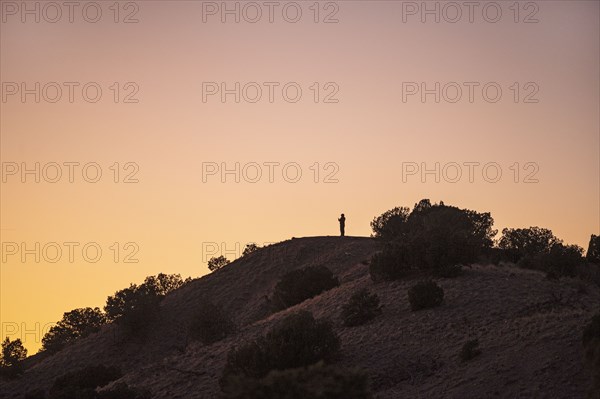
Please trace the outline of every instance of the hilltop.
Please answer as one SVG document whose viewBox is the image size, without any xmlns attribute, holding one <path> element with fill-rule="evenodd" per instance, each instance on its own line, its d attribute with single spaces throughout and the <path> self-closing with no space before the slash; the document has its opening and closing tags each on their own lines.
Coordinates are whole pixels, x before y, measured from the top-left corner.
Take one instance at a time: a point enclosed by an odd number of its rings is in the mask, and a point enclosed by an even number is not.
<svg viewBox="0 0 600 399">
<path fill-rule="evenodd" d="M 372 389 L 378 398 L 478 398 L 487 397 L 523 398 L 536 397 L 568 398 L 583 397 L 591 379 L 583 364 L 582 331 L 600 306 L 600 294 L 597 287 L 576 279 L 549 280 L 541 272 L 522 269 L 510 264 L 495 265 L 471 265 L 461 277 L 435 279 L 445 292 L 443 305 L 433 309 L 411 312 L 406 291 L 415 283 L 415 279 L 376 283 L 370 279 L 368 261 L 380 247 L 374 239 L 359 237 L 311 237 L 293 239 L 260 249 L 210 274 L 191 281 L 168 295 L 161 303 L 161 310 L 144 340 L 127 340 L 113 324 L 105 325 L 101 331 L 81 340 L 52 356 L 35 355 L 26 361 L 27 370 L 21 379 L 0 384 L 0 398 L 19 398 L 34 388 L 49 388 L 54 379 L 69 371 L 91 365 L 103 364 L 119 366 L 125 374 L 121 380 L 130 385 L 149 389 L 155 399 L 196 398 L 215 398 L 219 393 L 218 383 L 229 349 L 263 333 L 288 314 L 302 309 L 312 312 L 316 318 L 330 318 L 341 341 L 343 355 L 339 364 L 363 368 L 370 376 Z M 323 264 L 339 278 L 340 286 L 283 311 L 272 313 L 268 298 L 280 278 L 290 270 Z M 230 313 L 239 329 L 234 335 L 211 345 L 189 341 L 187 332 L 194 310 L 204 298 L 209 298 Z M 370 323 L 359 327 L 344 327 L 340 320 L 341 307 L 357 289 L 367 287 L 381 298 L 383 313 Z M 466 340 L 478 338 L 482 354 L 469 363 L 459 361 L 458 354 Z"/>
</svg>

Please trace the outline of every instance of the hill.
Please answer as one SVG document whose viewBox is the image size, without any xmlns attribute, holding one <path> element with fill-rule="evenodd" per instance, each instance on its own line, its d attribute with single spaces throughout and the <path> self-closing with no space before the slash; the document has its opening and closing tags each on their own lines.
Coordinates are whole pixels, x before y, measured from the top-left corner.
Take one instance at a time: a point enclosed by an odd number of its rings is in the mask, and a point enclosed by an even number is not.
<svg viewBox="0 0 600 399">
<path fill-rule="evenodd" d="M 412 312 L 407 299 L 407 289 L 416 282 L 412 280 L 374 284 L 370 278 L 367 262 L 379 247 L 374 239 L 355 237 L 310 237 L 290 240 L 261 249 L 237 260 L 217 271 L 188 283 L 165 298 L 158 316 L 145 340 L 126 340 L 115 325 L 111 325 L 52 356 L 35 355 L 27 360 L 27 370 L 21 379 L 0 384 L 0 398 L 22 398 L 24 393 L 35 388 L 49 388 L 54 379 L 69 371 L 90 365 L 118 365 L 126 374 L 120 381 L 150 390 L 154 399 L 215 398 L 219 393 L 218 381 L 230 348 L 262 333 L 287 314 L 302 309 L 310 311 L 318 318 L 329 317 L 342 341 L 342 365 L 362 367 L 370 374 L 372 389 L 379 398 L 522 398 L 537 397 L 570 398 L 583 397 L 591 379 L 584 367 L 581 332 L 600 306 L 600 294 L 595 286 L 573 279 L 549 280 L 542 273 L 509 266 L 473 265 L 459 278 L 437 280 L 445 292 L 444 304 L 434 309 Z M 325 265 L 340 279 L 340 286 L 284 311 L 271 313 L 268 298 L 277 282 L 286 272 L 310 265 Z M 187 340 L 187 330 L 194 310 L 206 296 L 224 307 L 240 327 L 235 335 L 208 346 Z M 377 293 L 383 306 L 383 314 L 367 325 L 350 328 L 342 326 L 339 316 L 342 306 L 356 290 L 364 286 Z M 457 355 L 465 341 L 478 338 L 482 354 L 470 362 L 462 363 Z"/>
</svg>

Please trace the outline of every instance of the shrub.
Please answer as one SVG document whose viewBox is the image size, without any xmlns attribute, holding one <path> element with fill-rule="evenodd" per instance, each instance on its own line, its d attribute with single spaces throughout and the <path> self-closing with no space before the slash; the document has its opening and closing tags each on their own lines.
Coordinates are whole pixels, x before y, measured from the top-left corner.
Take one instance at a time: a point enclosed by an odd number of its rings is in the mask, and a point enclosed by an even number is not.
<svg viewBox="0 0 600 399">
<path fill-rule="evenodd" d="M 470 340 L 465 343 L 462 348 L 460 353 L 460 357 L 461 361 L 465 362 L 470 360 L 481 354 L 481 352 L 478 348 L 479 342 L 477 339 L 473 339 L 475 340 Z"/>
<path fill-rule="evenodd" d="M 351 296 L 349 302 L 342 306 L 342 314 L 341 314 L 344 325 L 349 326 L 356 326 L 364 324 L 371 320 L 381 313 L 380 301 L 376 294 L 372 294 L 366 289 L 362 289 Z"/>
<path fill-rule="evenodd" d="M 374 254 L 370 260 L 369 270 L 372 280 L 376 282 L 397 280 L 408 276 L 418 270 L 416 266 L 422 262 L 422 258 L 419 260 L 418 252 L 410 245 L 406 243 L 394 243 L 386 245 L 382 251 Z"/>
<path fill-rule="evenodd" d="M 153 294 L 160 297 L 163 297 L 187 283 L 192 279 L 189 277 L 184 280 L 181 278 L 180 274 L 169 274 L 159 273 L 158 275 L 146 277 L 143 283 L 137 288 L 142 291 L 145 291 L 149 294 Z"/>
<path fill-rule="evenodd" d="M 373 398 L 369 390 L 367 374 L 356 369 L 347 369 L 319 363 L 307 368 L 302 368 L 271 372 L 264 378 L 258 380 L 240 376 L 232 378 L 231 382 L 226 388 L 224 398 L 229 399 L 302 399 L 306 398 L 317 399 L 368 399 Z"/>
<path fill-rule="evenodd" d="M 104 308 L 108 321 L 114 321 L 119 324 L 124 326 L 130 333 L 137 334 L 143 333 L 145 329 L 154 319 L 158 315 L 160 308 L 160 302 L 167 294 L 180 287 L 190 279 L 182 280 L 179 274 L 167 275 L 162 273 L 156 276 L 148 276 L 140 286 L 132 284 L 127 288 L 116 292 L 115 295 L 107 298 L 107 302 Z"/>
<path fill-rule="evenodd" d="M 129 387 L 126 383 L 118 383 L 113 387 L 109 390 L 102 391 L 97 394 L 97 399 L 150 399 L 151 395 L 147 391 L 143 391 Z"/>
<path fill-rule="evenodd" d="M 22 361 L 27 357 L 27 349 L 25 349 L 20 339 L 16 339 L 12 342 L 7 336 L 1 345 L 0 358 L 0 372 L 3 377 L 13 378 L 18 376 L 23 373 Z"/>
<path fill-rule="evenodd" d="M 104 386 L 113 381 L 122 377 L 122 374 L 118 368 L 100 365 L 98 366 L 92 366 L 68 373 L 56 379 L 50 390 L 50 399 L 65 399 L 69 398 L 80 399 L 88 398 L 93 399 L 97 398 L 95 388 Z"/>
<path fill-rule="evenodd" d="M 373 280 L 392 280 L 404 277 L 415 271 L 428 271 L 436 272 L 461 265 L 475 262 L 491 248 L 496 231 L 492 229 L 493 219 L 489 213 L 481 213 L 442 204 L 431 204 L 429 200 L 423 200 L 416 204 L 411 213 L 406 216 L 405 208 L 396 208 L 375 219 L 372 224 L 376 236 L 387 237 L 388 244 L 381 253 L 376 254 L 372 259 L 370 270 Z"/>
<path fill-rule="evenodd" d="M 583 248 L 576 245 L 569 245 L 557 244 L 553 246 L 548 254 L 542 255 L 541 259 L 542 265 L 544 265 L 545 269 L 550 276 L 565 277 L 575 277 L 578 266 L 584 263 Z"/>
<path fill-rule="evenodd" d="M 535 256 L 541 254 L 549 253 L 551 248 L 556 244 L 561 243 L 561 240 L 554 236 L 551 230 L 535 226 L 527 228 L 506 228 L 502 230 L 502 236 L 498 243 L 499 248 L 503 249 L 511 261 L 516 263 L 521 259 L 527 256 Z"/>
<path fill-rule="evenodd" d="M 432 281 L 424 281 L 418 283 L 409 289 L 408 294 L 410 304 L 413 311 L 430 308 L 438 306 L 442 303 L 444 295 L 443 289 L 434 282 Z"/>
<path fill-rule="evenodd" d="M 42 349 L 51 353 L 55 353 L 76 340 L 87 336 L 95 332 L 99 331 L 100 327 L 106 323 L 107 319 L 103 312 L 98 308 L 92 308 L 88 307 L 73 310 L 64 314 L 62 319 L 46 333 L 42 340 Z"/>
<path fill-rule="evenodd" d="M 592 385 L 589 391 L 589 398 L 597 398 L 600 394 L 600 314 L 596 314 L 584 330 L 582 338 L 585 356 L 585 361 L 592 371 Z"/>
<path fill-rule="evenodd" d="M 517 265 L 524 268 L 545 271 L 549 278 L 558 278 L 566 276 L 573 277 L 577 274 L 578 266 L 584 263 L 584 259 L 582 255 L 583 251 L 581 247 L 574 245 L 565 245 L 561 243 L 556 243 L 546 252 L 533 255 L 526 255 L 520 259 Z"/>
<path fill-rule="evenodd" d="M 588 262 L 600 265 L 600 236 L 592 235 L 591 236 L 586 255 L 586 258 Z"/>
<path fill-rule="evenodd" d="M 212 257 L 208 262 L 208 269 L 211 271 L 215 271 L 225 266 L 231 262 L 228 259 L 221 255 L 222 256 L 216 257 Z"/>
<path fill-rule="evenodd" d="M 230 351 L 227 357 L 227 361 L 221 380 L 221 387 L 227 386 L 230 376 L 240 376 L 257 379 L 266 376 L 270 370 L 282 370 L 308 366 L 316 363 L 322 360 L 328 363 L 334 361 L 339 354 L 340 342 L 330 323 L 325 320 L 315 320 L 311 313 L 303 311 L 287 316 L 274 326 L 266 335 Z"/>
<path fill-rule="evenodd" d="M 200 341 L 205 344 L 210 344 L 218 341 L 224 338 L 235 330 L 235 325 L 229 316 L 220 308 L 209 301 L 203 301 L 196 311 L 191 323 L 189 331 L 191 338 Z"/>
<path fill-rule="evenodd" d="M 250 243 L 246 245 L 242 253 L 242 256 L 246 256 L 256 251 L 260 248 L 257 244 L 253 243 Z"/>
<path fill-rule="evenodd" d="M 314 297 L 325 291 L 333 288 L 339 286 L 339 281 L 328 268 L 321 266 L 313 266 L 295 270 L 284 275 L 275 287 L 272 302 L 277 310 L 284 309 L 302 302 L 307 299 Z"/>
<path fill-rule="evenodd" d="M 410 213 L 409 207 L 396 207 L 385 212 L 381 215 L 374 218 L 370 225 L 373 231 L 373 236 L 389 242 L 401 234 Z"/>
</svg>

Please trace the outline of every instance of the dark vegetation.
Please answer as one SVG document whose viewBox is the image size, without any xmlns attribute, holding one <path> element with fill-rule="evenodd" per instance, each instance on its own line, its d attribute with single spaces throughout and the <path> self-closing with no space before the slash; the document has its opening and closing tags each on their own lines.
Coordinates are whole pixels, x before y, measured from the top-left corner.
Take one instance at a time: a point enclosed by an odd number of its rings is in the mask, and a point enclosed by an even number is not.
<svg viewBox="0 0 600 399">
<path fill-rule="evenodd" d="M 155 276 L 148 276 L 141 285 L 132 284 L 127 288 L 118 291 L 112 296 L 108 297 L 103 313 L 99 308 L 80 308 L 64 313 L 63 318 L 45 334 L 42 340 L 42 351 L 52 355 L 76 341 L 100 330 L 103 325 L 109 322 L 114 322 L 121 326 L 126 333 L 143 336 L 148 326 L 159 313 L 160 302 L 169 293 L 181 286 L 191 279 L 182 280 L 181 276 L 176 274 L 169 275 L 161 273 Z"/>
<path fill-rule="evenodd" d="M 408 296 L 412 311 L 431 308 L 438 306 L 442 303 L 444 296 L 444 290 L 432 281 L 422 281 L 411 287 L 408 291 Z"/>
<path fill-rule="evenodd" d="M 311 266 L 305 268 L 292 271 L 284 275 L 275 287 L 273 294 L 272 301 L 275 310 L 281 310 L 293 306 L 318 295 L 323 292 L 339 286 L 339 281 L 329 269 L 324 266 Z"/>
<path fill-rule="evenodd" d="M 593 263 L 600 266 L 600 236 L 592 235 L 591 236 L 586 255 L 587 262 Z"/>
<path fill-rule="evenodd" d="M 311 313 L 303 311 L 287 316 L 274 326 L 267 334 L 236 348 L 232 349 L 227 356 L 227 360 L 220 383 L 224 392 L 235 392 L 239 389 L 238 383 L 247 378 L 257 380 L 264 378 L 271 370 L 285 370 L 309 366 L 322 361 L 330 363 L 336 360 L 340 352 L 340 341 L 327 320 L 315 320 Z"/>
<path fill-rule="evenodd" d="M 181 279 L 180 275 L 174 275 L 158 274 L 160 275 L 147 277 L 141 285 L 132 284 L 127 288 L 116 292 L 114 296 L 108 297 L 105 309 L 107 319 L 120 325 L 130 334 L 135 335 L 143 336 L 147 326 L 158 316 L 160 303 L 165 296 L 170 292 L 182 286 L 185 282 Z"/>
<path fill-rule="evenodd" d="M 7 336 L 1 345 L 0 358 L 0 376 L 4 378 L 15 378 L 21 375 L 23 372 L 22 361 L 27 357 L 27 351 L 24 347 L 20 339 L 16 339 L 12 342 Z"/>
<path fill-rule="evenodd" d="M 442 204 L 433 204 L 425 199 L 416 204 L 410 213 L 406 207 L 392 209 L 374 219 L 371 224 L 375 237 L 384 242 L 384 249 L 371 259 L 370 272 L 374 281 L 395 280 L 424 272 L 452 276 L 460 275 L 460 266 L 476 262 L 493 244 L 493 238 L 497 231 L 492 229 L 493 219 L 489 213 L 481 213 Z"/>
<path fill-rule="evenodd" d="M 578 274 L 578 268 L 585 263 L 582 247 L 574 245 L 566 245 L 548 229 L 536 227 L 519 229 L 504 229 L 497 246 L 504 251 L 504 257 L 515 263 L 520 267 L 544 271 L 549 278 L 574 277 Z"/>
<path fill-rule="evenodd" d="M 215 271 L 225 266 L 231 262 L 228 259 L 221 255 L 222 256 L 216 257 L 212 257 L 208 262 L 208 269 L 211 271 Z"/>
<path fill-rule="evenodd" d="M 362 289 L 353 294 L 348 303 L 343 305 L 341 315 L 344 325 L 349 327 L 362 325 L 370 321 L 382 312 L 379 299 L 376 294 L 372 294 L 366 289 Z"/>
<path fill-rule="evenodd" d="M 371 277 L 376 283 L 414 277 L 422 280 L 408 289 L 408 300 L 413 311 L 438 307 L 444 300 L 444 290 L 430 278 L 457 278 L 463 274 L 463 267 L 479 261 L 512 262 L 520 267 L 543 271 L 550 278 L 583 276 L 600 284 L 600 259 L 600 237 L 592 235 L 586 257 L 581 247 L 565 244 L 548 229 L 536 227 L 503 230 L 499 240 L 495 242 L 492 215 L 431 202 L 425 198 L 411 209 L 397 206 L 371 221 L 374 237 L 382 242 L 382 250 L 374 255 L 368 264 Z M 335 364 L 341 353 L 339 338 L 328 320 L 316 320 L 310 312 L 302 311 L 285 316 L 264 335 L 231 348 L 219 382 L 225 398 L 354 399 L 370 398 L 367 375 L 360 370 L 341 368 Z M 179 275 L 148 276 L 141 285 L 132 284 L 109 297 L 103 312 L 98 308 L 81 308 L 65 313 L 60 321 L 43 337 L 43 349 L 50 355 L 80 339 L 96 332 L 105 324 L 115 322 L 124 332 L 142 338 L 160 312 L 160 303 L 165 296 L 185 283 Z M 32 391 L 25 397 L 59 399 L 146 399 L 150 395 L 121 383 L 100 392 L 95 390 L 121 378 L 121 372 L 114 367 L 94 366 L 68 373 L 55 380 L 48 397 L 44 391 Z M 311 266 L 292 271 L 282 276 L 273 291 L 271 302 L 276 310 L 284 310 L 340 285 L 337 278 L 326 266 Z M 190 338 L 206 345 L 222 340 L 237 331 L 232 317 L 218 305 L 205 298 L 193 314 L 188 331 Z M 345 328 L 366 324 L 382 313 L 379 297 L 365 288 L 353 294 L 343 306 L 340 317 Z M 600 314 L 584 330 L 583 339 L 586 360 L 593 372 L 594 380 L 589 397 L 600 397 Z M 2 344 L 1 370 L 3 376 L 16 377 L 23 373 L 22 364 L 26 351 L 19 340 L 11 341 L 7 338 Z M 477 339 L 466 342 L 459 354 L 460 361 L 467 362 L 480 354 Z M 230 263 L 224 256 L 209 259 L 209 270 L 214 271 Z M 260 249 L 255 244 L 248 244 L 242 255 L 247 256 Z"/>
<path fill-rule="evenodd" d="M 261 248 L 256 244 L 254 243 L 250 243 L 246 245 L 242 253 L 242 257 L 246 256 L 256 251 Z"/>
<path fill-rule="evenodd" d="M 107 320 L 106 315 L 98 308 L 92 308 L 88 307 L 73 310 L 69 312 L 64 313 L 63 317 L 56 325 L 51 327 L 42 340 L 42 349 L 51 353 L 55 353 L 76 340 L 87 336 L 100 330 L 101 326 L 105 324 Z"/>
<path fill-rule="evenodd" d="M 551 230 L 539 227 L 519 228 L 505 228 L 495 247 L 494 236 L 498 233 L 493 228 L 493 219 L 489 213 L 479 213 L 471 210 L 448 206 L 443 203 L 433 204 L 425 198 L 413 207 L 412 212 L 406 207 L 397 207 L 382 214 L 371 222 L 374 237 L 383 242 L 383 249 L 372 257 L 370 264 L 370 273 L 374 281 L 387 281 L 425 274 L 441 277 L 459 277 L 463 271 L 462 266 L 481 261 L 489 261 L 494 263 L 511 262 L 521 267 L 545 272 L 549 278 L 574 277 L 579 276 L 600 285 L 600 272 L 594 262 L 600 263 L 600 237 L 592 235 L 586 257 L 583 256 L 583 249 L 576 245 L 568 245 L 554 235 Z"/>
</svg>

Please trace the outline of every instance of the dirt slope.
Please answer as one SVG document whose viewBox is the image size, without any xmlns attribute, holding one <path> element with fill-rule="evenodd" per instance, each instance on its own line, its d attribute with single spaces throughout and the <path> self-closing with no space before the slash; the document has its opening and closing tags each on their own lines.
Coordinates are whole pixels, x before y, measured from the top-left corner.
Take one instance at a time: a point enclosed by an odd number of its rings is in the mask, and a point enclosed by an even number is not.
<svg viewBox="0 0 600 399">
<path fill-rule="evenodd" d="M 373 389 L 379 398 L 582 398 L 590 379 L 582 363 L 581 332 L 600 306 L 600 292 L 594 287 L 575 280 L 549 281 L 540 273 L 507 266 L 473 266 L 460 278 L 438 280 L 445 291 L 444 304 L 436 309 L 414 312 L 409 309 L 407 290 L 415 281 L 372 284 L 365 261 L 378 249 L 376 243 L 370 238 L 313 237 L 289 240 L 258 251 L 214 273 L 193 281 L 165 298 L 160 315 L 145 341 L 126 341 L 112 325 L 47 359 L 36 357 L 29 360 L 30 367 L 21 380 L 0 385 L 0 398 L 21 398 L 24 392 L 36 387 L 49 387 L 54 378 L 69 370 L 100 363 L 119 365 L 127 374 L 122 379 L 130 384 L 150 389 L 156 399 L 193 398 L 215 398 L 218 394 L 218 380 L 229 348 L 266 331 L 272 324 L 290 312 L 302 309 L 310 310 L 317 317 L 331 317 L 342 340 L 342 364 L 365 368 L 371 376 Z M 341 286 L 283 312 L 271 315 L 267 298 L 280 277 L 290 270 L 316 264 L 326 265 L 340 278 Z M 221 342 L 208 346 L 188 341 L 186 331 L 192 311 L 205 295 L 229 311 L 241 327 L 239 333 Z M 341 307 L 355 290 L 366 286 L 378 294 L 384 307 L 383 314 L 371 324 L 353 328 L 344 328 L 338 319 Z M 479 338 L 482 355 L 467 363 L 461 363 L 457 356 L 464 342 L 473 338 Z"/>
</svg>

